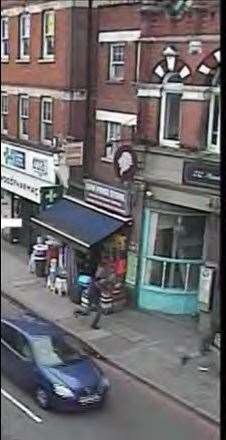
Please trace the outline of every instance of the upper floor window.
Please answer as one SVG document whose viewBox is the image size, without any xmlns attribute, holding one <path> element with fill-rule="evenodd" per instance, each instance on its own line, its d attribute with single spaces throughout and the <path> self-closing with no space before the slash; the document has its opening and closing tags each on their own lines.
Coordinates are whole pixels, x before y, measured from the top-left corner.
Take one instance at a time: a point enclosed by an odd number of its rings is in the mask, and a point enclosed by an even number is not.
<svg viewBox="0 0 226 440">
<path fill-rule="evenodd" d="M 27 139 L 28 137 L 28 131 L 29 113 L 29 100 L 28 96 L 24 95 L 22 96 L 21 94 L 19 101 L 19 137 Z"/>
<path fill-rule="evenodd" d="M 41 104 L 41 140 L 45 143 L 49 144 L 52 142 L 53 134 L 53 126 L 52 113 L 52 109 L 53 103 L 51 98 L 43 98 Z"/>
<path fill-rule="evenodd" d="M 178 74 L 172 74 L 164 80 L 163 88 L 161 105 L 160 128 L 160 144 L 162 145 L 175 147 L 179 145 L 180 131 L 180 117 L 181 103 L 182 91 L 183 85 L 182 80 Z"/>
<path fill-rule="evenodd" d="M 216 81 L 214 81 L 212 92 L 212 95 L 210 101 L 209 115 L 208 134 L 208 149 L 213 152 L 218 153 L 220 152 L 220 112 L 221 114 L 220 107 L 220 96 L 219 81 L 219 77 L 217 77 Z"/>
<path fill-rule="evenodd" d="M 1 60 L 5 61 L 9 59 L 9 24 L 8 17 L 2 17 L 1 20 Z"/>
<path fill-rule="evenodd" d="M 110 79 L 115 80 L 122 80 L 124 77 L 124 53 L 125 45 L 120 43 L 121 44 L 112 44 L 110 47 L 110 70 L 109 68 L 110 74 Z"/>
<path fill-rule="evenodd" d="M 54 11 L 45 11 L 43 17 L 43 58 L 54 58 L 55 48 L 55 16 Z"/>
<path fill-rule="evenodd" d="M 25 58 L 29 58 L 30 35 L 30 19 L 31 19 L 29 14 L 22 14 L 20 17 L 20 57 L 21 59 Z"/>
<path fill-rule="evenodd" d="M 112 122 L 107 122 L 106 131 L 106 138 L 105 153 L 105 157 L 111 160 L 113 160 L 114 156 L 114 154 L 118 146 L 118 141 L 122 140 L 121 139 L 121 124 Z"/>
<path fill-rule="evenodd" d="M 8 97 L 6 93 L 1 93 L 1 132 L 7 134 L 8 130 Z"/>
</svg>

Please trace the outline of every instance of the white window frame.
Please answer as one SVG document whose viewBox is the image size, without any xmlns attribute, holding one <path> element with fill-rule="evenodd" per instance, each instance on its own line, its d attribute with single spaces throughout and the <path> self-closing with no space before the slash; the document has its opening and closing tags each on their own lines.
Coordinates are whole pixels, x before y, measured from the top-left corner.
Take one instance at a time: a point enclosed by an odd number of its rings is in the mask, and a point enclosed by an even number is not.
<svg viewBox="0 0 226 440">
<path fill-rule="evenodd" d="M 121 77 L 116 76 L 114 72 L 114 67 L 117 66 L 123 66 L 125 70 L 125 43 L 115 43 L 110 45 L 110 60 L 109 75 L 109 79 L 113 81 L 121 81 L 124 79 L 125 73 L 123 69 L 123 76 Z M 114 49 L 117 47 L 123 47 L 123 61 L 114 61 L 113 59 Z"/>
<path fill-rule="evenodd" d="M 212 90 L 210 101 L 209 111 L 208 132 L 207 139 L 208 151 L 215 153 L 220 154 L 220 141 L 221 121 L 221 117 L 220 96 L 220 88 L 215 86 Z M 219 100 L 219 106 L 218 123 L 218 127 L 217 140 L 216 144 L 212 144 L 213 128 L 214 118 L 214 114 L 215 100 L 217 96 Z"/>
<path fill-rule="evenodd" d="M 28 95 L 20 95 L 19 100 L 19 137 L 23 139 L 27 139 L 29 138 L 29 134 L 27 133 L 26 135 L 23 131 L 23 121 L 25 120 L 29 120 L 29 99 Z M 27 115 L 22 113 L 23 105 L 22 107 L 22 102 L 23 100 L 27 100 L 27 109 L 28 107 Z"/>
<path fill-rule="evenodd" d="M 1 17 L 1 61 L 5 62 L 9 60 L 9 17 L 3 16 L 5 17 Z M 8 54 L 4 53 L 5 43 L 6 41 L 7 42 L 8 50 Z M 5 26 L 4 26 L 7 31 L 6 30 L 6 35 L 3 34 L 3 22 L 5 22 Z"/>
<path fill-rule="evenodd" d="M 43 55 L 43 59 L 48 59 L 53 60 L 55 57 L 55 11 L 53 10 L 46 10 L 43 15 Z M 46 22 L 47 18 L 45 18 L 49 15 L 53 15 L 53 34 L 49 33 L 46 32 Z M 47 52 L 47 48 L 48 46 L 47 41 L 48 37 L 53 37 L 54 41 L 54 54 L 48 54 Z"/>
<path fill-rule="evenodd" d="M 166 110 L 166 106 L 167 94 L 176 94 L 181 95 L 181 99 L 182 98 L 183 88 L 183 83 L 177 82 L 166 82 L 163 86 L 161 104 L 160 120 L 160 124 L 159 141 L 161 146 L 167 146 L 171 147 L 178 148 L 180 144 L 180 140 L 171 140 L 164 137 L 165 128 Z M 179 131 L 180 129 L 180 123 L 179 121 Z M 169 77 L 165 80 L 165 81 L 169 79 Z M 180 115 L 180 121 L 181 119 L 181 113 Z"/>
<path fill-rule="evenodd" d="M 41 100 L 41 140 L 43 143 L 44 144 L 48 145 L 52 145 L 52 140 L 46 139 L 44 138 L 45 126 L 47 124 L 52 125 L 52 129 L 53 127 L 53 99 L 48 97 L 43 97 Z M 44 111 L 45 103 L 50 103 L 51 105 L 51 120 L 48 120 L 44 118 Z"/>
<path fill-rule="evenodd" d="M 8 97 L 7 93 L 5 93 L 1 92 L 1 133 L 6 134 L 8 133 L 8 128 L 7 130 L 3 128 L 3 117 L 6 116 L 7 116 L 7 120 L 8 118 Z M 5 111 L 3 108 L 3 98 L 6 98 L 7 102 L 7 108 Z"/>
<path fill-rule="evenodd" d="M 20 15 L 20 59 L 24 59 L 28 60 L 30 59 L 30 55 L 28 54 L 24 54 L 25 43 L 25 39 L 29 41 L 28 45 L 29 49 L 30 52 L 30 33 L 31 19 L 31 15 L 27 13 L 24 13 Z M 23 33 L 23 20 L 25 20 L 25 33 Z"/>
<path fill-rule="evenodd" d="M 104 158 L 106 158 L 108 160 L 113 162 L 115 151 L 117 150 L 118 146 L 118 140 L 119 142 L 122 138 L 122 125 L 116 122 L 108 122 L 110 121 L 106 122 L 106 143 L 108 143 L 112 142 L 113 146 L 113 150 L 111 155 L 107 155 L 106 146 L 105 147 L 105 151 Z M 111 130 L 113 131 L 113 135 L 111 134 Z"/>
</svg>

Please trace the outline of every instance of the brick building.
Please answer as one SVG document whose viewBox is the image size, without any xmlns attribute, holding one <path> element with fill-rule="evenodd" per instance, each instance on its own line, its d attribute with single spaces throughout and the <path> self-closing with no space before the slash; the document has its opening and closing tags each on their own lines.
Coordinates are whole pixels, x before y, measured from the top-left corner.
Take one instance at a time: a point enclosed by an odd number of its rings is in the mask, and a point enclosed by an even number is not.
<svg viewBox="0 0 226 440">
<path fill-rule="evenodd" d="M 198 300 L 203 308 L 208 309 L 213 288 L 213 279 L 219 263 L 219 251 L 220 231 L 219 212 L 220 208 L 219 193 L 220 132 L 219 85 L 220 42 L 219 37 L 219 5 L 217 1 L 174 2 L 151 0 L 145 0 L 104 5 L 98 7 L 98 29 L 96 110 L 95 145 L 92 155 L 91 181 L 87 183 L 89 200 L 107 206 L 112 210 L 112 201 L 104 197 L 103 183 L 125 190 L 132 200 L 133 225 L 130 238 L 126 281 L 136 292 L 136 302 L 141 308 L 160 310 L 169 313 L 197 313 Z M 123 183 L 115 171 L 113 163 L 114 152 L 125 142 L 136 152 L 138 163 L 137 171 L 132 184 Z M 200 270 L 202 287 L 206 280 L 206 288 L 202 290 L 203 296 L 198 298 Z M 177 7 L 183 3 L 185 8 L 177 12 Z"/>
<path fill-rule="evenodd" d="M 89 42 L 90 33 L 89 4 L 88 0 L 58 1 L 7 0 L 1 3 L 1 60 L 2 74 L 1 95 L 2 173 L 2 188 L 7 191 L 10 216 L 16 215 L 18 202 L 27 220 L 41 203 L 49 200 L 48 186 L 52 195 L 58 196 L 58 188 L 53 188 L 57 183 L 67 188 L 70 166 L 76 164 L 76 180 L 81 180 L 83 173 L 82 161 L 83 159 L 82 150 L 87 141 L 87 107 L 89 103 L 89 88 L 93 78 L 87 74 L 92 46 Z"/>
<path fill-rule="evenodd" d="M 28 147 L 53 155 L 49 138 L 56 137 L 67 140 L 67 136 L 85 143 L 83 167 L 70 166 L 70 193 L 83 189 L 82 178 L 84 176 L 84 206 L 115 217 L 125 226 L 125 235 L 117 238 L 121 254 L 125 251 L 125 241 L 129 239 L 126 280 L 127 284 L 135 294 L 136 303 L 143 308 L 171 313 L 194 314 L 198 309 L 198 299 L 202 308 L 209 309 L 210 296 L 219 260 L 220 224 L 219 220 L 220 104 L 219 66 L 220 60 L 219 5 L 217 0 L 174 0 L 109 0 L 75 1 L 16 2 L 9 12 L 3 11 L 2 55 L 3 71 L 2 102 L 2 127 L 5 139 L 21 142 Z M 123 166 L 129 168 L 128 157 L 133 158 L 132 152 L 136 153 L 136 172 L 132 181 L 123 180 L 123 170 L 116 172 L 113 161 L 115 153 L 125 144 L 129 147 Z M 24 11 L 30 14 L 32 23 L 37 20 L 31 35 L 25 18 L 19 15 Z M 22 129 L 29 131 L 28 138 L 18 140 Z M 27 118 L 26 110 L 27 94 L 32 111 Z M 198 298 L 200 274 L 201 278 L 203 296 Z M 27 54 L 27 37 L 30 42 L 30 60 Z M 51 20 L 47 26 L 43 27 L 43 20 Z M 134 225 L 127 227 L 132 216 Z M 17 3 L 27 3 L 25 9 Z"/>
</svg>

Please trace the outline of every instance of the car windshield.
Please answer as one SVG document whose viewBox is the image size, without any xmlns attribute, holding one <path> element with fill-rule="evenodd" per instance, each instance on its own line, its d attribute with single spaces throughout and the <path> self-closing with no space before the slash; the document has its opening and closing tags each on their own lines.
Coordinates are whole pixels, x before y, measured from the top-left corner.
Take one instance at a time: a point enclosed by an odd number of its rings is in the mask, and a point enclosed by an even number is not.
<svg viewBox="0 0 226 440">
<path fill-rule="evenodd" d="M 77 347 L 72 338 L 65 336 L 42 336 L 38 337 L 33 340 L 33 347 L 34 355 L 38 363 L 47 366 L 55 366 L 64 365 L 79 359 L 84 356 L 84 352 L 78 347 Z"/>
</svg>

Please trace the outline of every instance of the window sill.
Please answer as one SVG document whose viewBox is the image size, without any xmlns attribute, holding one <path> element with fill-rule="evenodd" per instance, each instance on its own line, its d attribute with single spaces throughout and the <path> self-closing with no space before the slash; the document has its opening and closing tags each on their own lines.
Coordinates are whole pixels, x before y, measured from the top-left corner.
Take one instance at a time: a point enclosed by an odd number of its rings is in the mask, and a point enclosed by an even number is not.
<svg viewBox="0 0 226 440">
<path fill-rule="evenodd" d="M 161 140 L 160 143 L 160 147 L 164 148 L 165 147 L 169 147 L 175 149 L 179 149 L 180 147 L 180 142 L 174 141 L 176 142 L 172 142 L 172 143 L 166 140 L 167 141 Z"/>
<path fill-rule="evenodd" d="M 101 161 L 106 163 L 113 164 L 113 159 L 111 159 L 107 157 L 101 157 Z"/>
<path fill-rule="evenodd" d="M 29 136 L 27 135 L 22 135 L 22 134 L 18 137 L 22 140 L 28 140 L 29 138 Z"/>
<path fill-rule="evenodd" d="M 111 85 L 118 85 L 123 84 L 125 83 L 125 79 L 117 79 L 119 80 L 115 79 L 108 79 L 110 80 L 106 80 L 105 83 Z"/>
<path fill-rule="evenodd" d="M 21 59 L 16 59 L 15 61 L 17 64 L 30 63 L 30 58 L 19 58 Z"/>
<path fill-rule="evenodd" d="M 42 144 L 46 146 L 52 146 L 52 141 L 50 140 L 41 139 Z"/>
<path fill-rule="evenodd" d="M 38 59 L 38 63 L 42 64 L 55 63 L 55 58 L 40 58 L 42 59 Z"/>
<path fill-rule="evenodd" d="M 8 56 L 4 57 L 5 56 L 1 57 L 1 63 L 9 63 L 9 57 Z"/>
<path fill-rule="evenodd" d="M 214 145 L 210 145 L 207 147 L 206 154 L 214 154 L 219 155 L 220 153 L 220 148 Z"/>
</svg>

